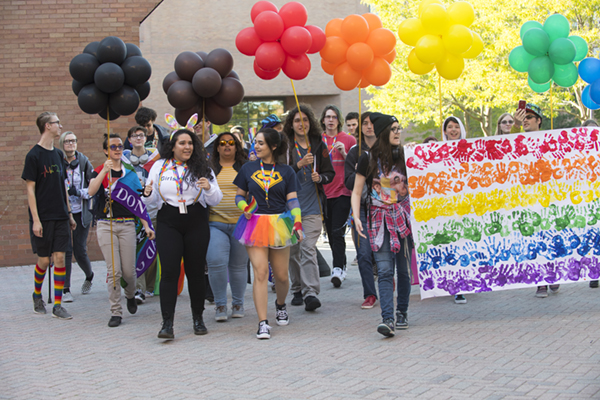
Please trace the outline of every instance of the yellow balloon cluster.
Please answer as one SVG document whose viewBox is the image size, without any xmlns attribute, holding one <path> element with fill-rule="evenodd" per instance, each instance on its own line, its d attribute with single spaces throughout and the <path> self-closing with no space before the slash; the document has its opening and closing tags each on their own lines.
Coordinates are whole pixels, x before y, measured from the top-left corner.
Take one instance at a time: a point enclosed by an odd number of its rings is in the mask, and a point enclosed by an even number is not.
<svg viewBox="0 0 600 400">
<path fill-rule="evenodd" d="M 469 29 L 475 18 L 474 9 L 470 3 L 462 1 L 455 2 L 446 8 L 439 0 L 423 0 L 419 7 L 419 18 L 406 19 L 400 24 L 398 32 L 400 40 L 410 46 L 414 46 L 408 57 L 408 67 L 414 73 L 420 75 L 426 74 L 436 68 L 440 76 L 448 80 L 457 79 L 462 74 L 464 67 L 464 59 L 471 59 L 477 57 L 482 51 L 484 46 L 480 36 Z"/>
</svg>

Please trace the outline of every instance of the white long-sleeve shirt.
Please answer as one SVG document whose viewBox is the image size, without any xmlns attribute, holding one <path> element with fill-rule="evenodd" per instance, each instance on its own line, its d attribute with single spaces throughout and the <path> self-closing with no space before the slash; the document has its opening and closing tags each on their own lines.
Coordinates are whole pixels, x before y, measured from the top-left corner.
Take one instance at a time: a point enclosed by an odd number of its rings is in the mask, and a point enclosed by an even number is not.
<svg viewBox="0 0 600 400">
<path fill-rule="evenodd" d="M 208 179 L 211 186 L 209 190 L 203 190 L 195 183 L 189 184 L 186 180 L 183 184 L 183 194 L 181 197 L 177 190 L 176 178 L 171 165 L 168 168 L 159 179 L 160 172 L 165 162 L 171 161 L 162 159 L 154 163 L 150 171 L 146 182 L 152 182 L 152 194 L 148 197 L 144 197 L 143 200 L 146 205 L 155 205 L 159 210 L 165 202 L 174 207 L 179 207 L 179 202 L 180 198 L 185 200 L 187 207 L 197 201 L 205 207 L 218 205 L 223 196 L 213 171 L 211 169 L 211 177 Z M 183 166 L 178 166 L 177 171 L 180 177 L 184 174 L 184 170 Z"/>
</svg>

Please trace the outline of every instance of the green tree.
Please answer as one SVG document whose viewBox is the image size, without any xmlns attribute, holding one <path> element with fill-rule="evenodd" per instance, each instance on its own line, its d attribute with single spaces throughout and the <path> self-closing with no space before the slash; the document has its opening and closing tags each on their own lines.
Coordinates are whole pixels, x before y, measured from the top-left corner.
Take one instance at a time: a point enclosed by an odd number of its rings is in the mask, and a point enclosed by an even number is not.
<svg viewBox="0 0 600 400">
<path fill-rule="evenodd" d="M 523 23 L 532 20 L 543 23 L 547 17 L 555 13 L 563 14 L 571 23 L 571 34 L 583 37 L 588 43 L 590 49 L 588 56 L 598 56 L 600 41 L 598 25 L 600 20 L 600 1 L 594 0 L 469 0 L 475 10 L 476 17 L 471 29 L 480 34 L 485 46 L 483 52 L 474 60 L 465 60 L 465 70 L 459 79 L 452 81 L 441 80 L 442 96 L 441 102 L 442 116 L 462 115 L 471 129 L 478 125 L 480 132 L 470 131 L 471 136 L 494 135 L 497 117 L 503 112 L 514 110 L 519 100 L 524 99 L 542 106 L 546 117 L 550 116 L 552 102 L 553 116 L 563 113 L 571 115 L 575 120 L 582 121 L 594 115 L 581 104 L 581 92 L 586 84 L 581 79 L 571 88 L 566 89 L 553 85 L 552 93 L 537 94 L 530 89 L 527 83 L 527 74 L 514 71 L 509 65 L 508 56 L 511 50 L 522 43 L 518 34 Z M 435 72 L 420 77 L 408 70 L 407 57 L 412 48 L 399 40 L 396 48 L 398 56 L 392 65 L 393 77 L 385 87 L 367 89 L 373 98 L 368 102 L 371 109 L 396 115 L 405 124 L 425 124 L 436 121 L 439 136 L 440 102 L 438 87 L 439 75 Z M 418 17 L 419 0 L 363 0 L 380 16 L 384 26 L 397 33 L 398 26 L 404 19 Z"/>
</svg>

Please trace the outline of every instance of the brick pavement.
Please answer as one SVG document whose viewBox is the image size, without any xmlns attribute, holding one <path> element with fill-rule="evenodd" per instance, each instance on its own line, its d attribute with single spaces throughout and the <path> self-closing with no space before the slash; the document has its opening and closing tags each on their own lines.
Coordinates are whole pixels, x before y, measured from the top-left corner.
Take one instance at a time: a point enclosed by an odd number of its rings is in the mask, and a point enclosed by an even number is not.
<svg viewBox="0 0 600 400">
<path fill-rule="evenodd" d="M 151 298 L 132 316 L 125 311 L 123 323 L 119 328 L 108 328 L 109 306 L 104 281 L 105 263 L 94 263 L 96 278 L 91 294 L 84 296 L 78 293 L 84 274 L 74 265 L 72 279 L 75 302 L 65 305 L 74 318 L 68 322 L 32 312 L 33 266 L 0 268 L 0 333 L 0 399 L 92 398 L 247 399 L 386 399 L 390 398 L 449 399 L 579 399 L 600 398 L 600 289 L 591 289 L 584 283 L 562 285 L 560 293 L 544 299 L 535 298 L 533 288 L 467 296 L 469 304 L 457 305 L 448 297 L 421 301 L 417 294 L 412 296 L 409 311 L 410 328 L 391 339 L 385 339 L 376 332 L 380 309 L 376 306 L 373 310 L 360 310 L 362 291 L 357 267 L 351 267 L 341 289 L 334 289 L 327 279 L 322 278 L 321 307 L 316 313 L 306 313 L 302 307 L 289 307 L 291 322 L 286 328 L 274 324 L 274 294 L 270 294 L 269 316 L 273 319 L 272 340 L 260 341 L 254 337 L 257 323 L 249 285 L 245 297 L 246 318 L 215 323 L 213 307 L 208 305 L 204 316 L 210 333 L 205 336 L 193 336 L 187 291 L 179 297 L 175 325 L 176 341 L 164 342 L 156 338 L 160 325 L 159 298 Z M 330 261 L 330 251 L 322 251 Z M 355 252 L 348 250 L 349 260 Z"/>
</svg>

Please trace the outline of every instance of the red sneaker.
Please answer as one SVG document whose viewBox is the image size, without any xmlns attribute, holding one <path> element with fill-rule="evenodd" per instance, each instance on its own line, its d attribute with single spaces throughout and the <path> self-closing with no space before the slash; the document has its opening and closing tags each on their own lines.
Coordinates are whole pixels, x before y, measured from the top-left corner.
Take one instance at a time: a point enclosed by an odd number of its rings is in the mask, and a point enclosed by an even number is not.
<svg viewBox="0 0 600 400">
<path fill-rule="evenodd" d="M 373 308 L 373 307 L 377 301 L 377 298 L 373 295 L 369 295 L 364 301 L 361 306 L 362 309 L 369 309 Z"/>
</svg>

